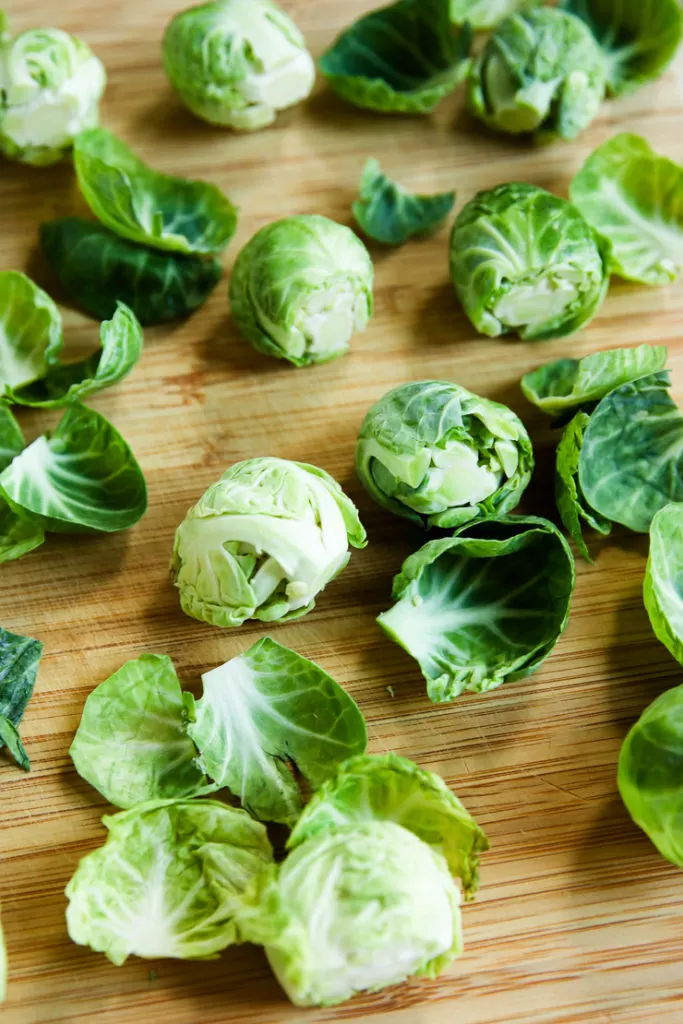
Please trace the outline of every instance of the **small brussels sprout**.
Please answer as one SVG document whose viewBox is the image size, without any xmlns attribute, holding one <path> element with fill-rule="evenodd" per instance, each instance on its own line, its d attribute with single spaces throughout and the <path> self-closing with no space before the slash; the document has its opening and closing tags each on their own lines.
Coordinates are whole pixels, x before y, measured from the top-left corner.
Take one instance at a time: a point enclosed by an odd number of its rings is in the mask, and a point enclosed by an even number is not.
<svg viewBox="0 0 683 1024">
<path fill-rule="evenodd" d="M 298 618 L 313 609 L 315 596 L 344 569 L 349 559 L 349 544 L 360 549 L 366 545 L 366 536 L 354 506 L 334 479 L 317 467 L 275 458 L 255 458 L 232 466 L 188 512 L 176 533 L 172 564 L 173 579 L 180 592 L 181 607 L 190 616 L 221 627 L 239 626 L 250 617 L 270 622 Z"/>
<path fill-rule="evenodd" d="M 456 291 L 469 318 L 478 330 L 492 338 L 515 332 L 525 340 L 544 340 L 566 336 L 582 328 L 592 319 L 605 297 L 609 283 L 605 245 L 574 205 L 533 185 L 521 183 L 510 183 L 480 193 L 463 208 L 456 220 L 451 237 L 451 275 Z"/>
<path fill-rule="evenodd" d="M 455 384 L 441 381 L 424 381 L 406 384 L 389 392 L 369 410 L 361 429 L 356 446 L 356 466 L 359 478 L 368 492 L 378 503 L 396 514 L 428 526 L 448 528 L 462 525 L 482 516 L 509 511 L 516 506 L 531 477 L 533 466 L 533 451 L 526 429 L 515 413 L 503 405 L 480 397 Z"/>
<path fill-rule="evenodd" d="M 302 215 L 279 220 L 261 229 L 239 253 L 230 282 L 230 303 L 234 319 L 246 339 L 261 352 L 287 360 L 298 367 L 328 361 L 346 352 L 353 332 L 365 330 L 373 308 L 373 265 L 366 247 L 350 229 L 322 216 Z"/>
<path fill-rule="evenodd" d="M 470 81 L 469 101 L 472 112 L 490 128 L 512 134 L 532 133 L 546 142 L 558 136 L 573 140 L 592 122 L 598 112 L 605 93 L 606 75 L 605 61 L 597 42 L 586 25 L 577 17 L 556 8 L 542 7 L 517 13 L 505 20 L 493 34 L 473 70 Z"/>
<path fill-rule="evenodd" d="M 0 151 L 9 158 L 32 165 L 44 166 L 57 162 L 69 148 L 80 131 L 98 124 L 99 116 L 98 106 L 106 84 L 106 74 L 102 64 L 83 41 L 58 29 L 37 29 L 25 31 L 14 37 L 7 33 L 3 34 L 0 19 Z"/>
<path fill-rule="evenodd" d="M 273 123 L 278 111 L 291 107 L 309 95 L 315 82 L 315 66 L 300 32 L 291 19 L 271 0 L 214 0 L 188 9 L 176 15 L 168 25 L 163 42 L 163 60 L 167 76 L 185 104 L 195 115 L 210 123 L 244 131 L 259 130 Z"/>
<path fill-rule="evenodd" d="M 263 945 L 274 972 L 292 1002 L 297 1006 L 335 1005 L 362 991 L 375 991 L 417 975 L 434 977 L 462 952 L 460 894 L 443 857 L 411 832 L 391 821 L 368 821 L 317 834 L 298 845 L 280 865 L 267 866 L 251 883 L 243 899 L 235 904 L 237 928 L 241 939 Z"/>
<path fill-rule="evenodd" d="M 644 712 L 628 734 L 621 748 L 618 771 L 618 785 L 622 799 L 632 818 L 646 833 L 663 856 L 677 866 L 683 868 L 683 684 L 660 695 Z"/>
</svg>

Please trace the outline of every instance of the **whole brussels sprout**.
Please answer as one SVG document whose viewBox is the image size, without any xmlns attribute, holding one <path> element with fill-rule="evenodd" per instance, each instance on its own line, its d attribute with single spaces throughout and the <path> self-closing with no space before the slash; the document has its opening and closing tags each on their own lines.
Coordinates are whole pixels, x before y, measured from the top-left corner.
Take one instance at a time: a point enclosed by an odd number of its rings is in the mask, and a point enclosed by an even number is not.
<svg viewBox="0 0 683 1024">
<path fill-rule="evenodd" d="M 244 131 L 258 130 L 274 123 L 278 111 L 292 106 L 308 96 L 315 82 L 315 66 L 299 30 L 289 17 L 271 0 L 214 0 L 188 9 L 176 15 L 167 27 L 163 42 L 163 59 L 167 76 L 185 104 L 195 115 L 210 123 Z"/>
<path fill-rule="evenodd" d="M 609 283 L 606 248 L 575 206 L 533 185 L 522 183 L 509 183 L 478 194 L 459 213 L 452 232 L 450 257 L 452 281 L 465 311 L 477 330 L 491 337 L 515 333 L 525 340 L 543 340 L 565 336 L 577 331 L 591 320 L 605 297 Z"/>
<path fill-rule="evenodd" d="M 106 84 L 106 74 L 102 63 L 93 54 L 85 42 L 58 29 L 37 29 L 25 31 L 14 37 L 3 31 L 4 17 L 0 11 L 0 151 L 9 158 L 28 164 L 43 166 L 57 162 L 71 146 L 77 134 L 84 128 L 96 126 L 99 120 L 99 103 Z"/>
<path fill-rule="evenodd" d="M 423 381 L 406 384 L 387 393 L 369 410 L 361 429 L 356 446 L 356 466 L 359 478 L 370 495 L 382 506 L 399 515 L 425 525 L 446 528 L 460 526 L 482 516 L 509 511 L 516 506 L 531 477 L 533 466 L 533 451 L 526 429 L 515 413 L 505 406 L 478 396 L 455 384 L 442 381 Z"/>
<path fill-rule="evenodd" d="M 571 14 L 556 8 L 542 7 L 516 13 L 504 21 L 494 32 L 473 69 L 470 81 L 469 101 L 472 112 L 491 128 L 513 134 L 532 133 L 547 141 L 558 136 L 567 139 L 576 138 L 595 118 L 604 97 L 606 85 L 606 62 L 599 46 L 586 24 Z"/>
<path fill-rule="evenodd" d="M 279 220 L 261 229 L 238 254 L 230 282 L 230 303 L 234 320 L 247 340 L 259 351 L 287 360 L 298 367 L 328 361 L 346 353 L 353 332 L 364 330 L 372 313 L 373 265 L 366 247 L 350 229 L 322 216 L 302 215 Z"/>
<path fill-rule="evenodd" d="M 358 549 L 366 546 L 366 535 L 354 506 L 331 475 L 313 466 L 275 458 L 255 458 L 232 466 L 189 511 L 176 532 L 172 563 L 173 580 L 180 593 L 181 607 L 189 616 L 222 627 L 238 626 L 251 617 L 268 622 L 296 619 L 313 609 L 315 596 L 344 569 L 349 559 L 349 543 Z"/>
</svg>

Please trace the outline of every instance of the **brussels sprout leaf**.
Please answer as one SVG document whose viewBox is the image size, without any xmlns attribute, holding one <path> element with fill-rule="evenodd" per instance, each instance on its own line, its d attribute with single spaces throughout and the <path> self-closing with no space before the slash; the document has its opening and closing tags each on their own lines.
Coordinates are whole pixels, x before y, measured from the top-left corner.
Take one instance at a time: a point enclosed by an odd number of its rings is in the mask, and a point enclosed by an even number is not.
<svg viewBox="0 0 683 1024">
<path fill-rule="evenodd" d="M 681 665 L 683 662 L 683 504 L 672 503 L 659 510 L 653 517 L 650 527 L 650 549 L 644 584 L 644 601 L 654 633 Z"/>
<path fill-rule="evenodd" d="M 450 16 L 453 24 L 462 25 L 467 22 L 476 30 L 486 30 L 491 29 L 506 18 L 522 9 L 539 5 L 543 0 L 451 0 Z"/>
<path fill-rule="evenodd" d="M 0 275 L 0 382 L 3 391 L 11 390 L 44 375 L 56 360 L 63 344 L 62 323 L 60 313 L 50 297 L 22 273 L 15 271 L 2 271 Z"/>
<path fill-rule="evenodd" d="M 583 536 L 583 523 L 607 537 L 611 531 L 611 522 L 591 508 L 582 493 L 579 481 L 579 463 L 585 430 L 590 418 L 588 414 L 579 411 L 566 427 L 557 450 L 555 489 L 556 503 L 564 526 L 576 544 L 583 557 L 590 562 L 593 561 Z"/>
<path fill-rule="evenodd" d="M 29 770 L 29 760 L 18 735 L 17 728 L 33 693 L 39 664 L 42 655 L 43 645 L 39 641 L 14 634 L 0 627 L 0 750 L 4 742 L 10 753 L 22 768 Z"/>
<path fill-rule="evenodd" d="M 19 558 L 40 546 L 45 540 L 44 532 L 41 526 L 29 517 L 19 513 L 10 506 L 4 497 L 0 493 L 0 564 Z M 0 471 L 4 470 L 24 448 L 25 444 L 23 436 L 16 420 L 5 404 L 0 401 Z"/>
<path fill-rule="evenodd" d="M 354 217 L 367 236 L 387 245 L 401 245 L 411 237 L 427 234 L 435 230 L 448 215 L 454 206 L 456 194 L 452 192 L 428 196 L 410 194 L 382 173 L 377 159 L 369 159 L 365 165 L 360 184 L 360 199 L 353 203 Z"/>
</svg>

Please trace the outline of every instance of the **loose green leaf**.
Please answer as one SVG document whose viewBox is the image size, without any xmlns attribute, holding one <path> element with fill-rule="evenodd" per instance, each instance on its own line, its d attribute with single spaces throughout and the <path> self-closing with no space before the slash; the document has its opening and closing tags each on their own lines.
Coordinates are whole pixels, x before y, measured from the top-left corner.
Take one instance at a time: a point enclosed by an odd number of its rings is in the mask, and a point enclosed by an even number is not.
<svg viewBox="0 0 683 1024">
<path fill-rule="evenodd" d="M 19 558 L 41 545 L 45 539 L 43 528 L 30 518 L 20 514 L 9 506 L 4 497 L 0 494 L 0 564 Z M 23 451 L 25 442 L 17 421 L 5 404 L 0 401 L 0 472 L 12 462 L 13 458 Z"/>
<path fill-rule="evenodd" d="M 0 750 L 3 744 L 4 744 L 9 754 L 24 771 L 30 771 L 30 761 L 22 742 L 17 729 L 8 718 L 0 714 Z"/>
<path fill-rule="evenodd" d="M 82 718 L 70 749 L 70 755 L 79 774 L 116 806 L 126 808 L 151 800 L 194 796 L 206 789 L 206 779 L 196 764 L 197 750 L 187 734 L 181 687 L 170 657 L 144 653 L 139 659 L 129 661 L 91 693 L 85 703 Z"/>
<path fill-rule="evenodd" d="M 367 733 L 363 716 L 354 701 L 328 674 L 311 662 L 266 636 L 244 654 L 203 675 L 204 695 L 194 706 L 194 721 L 187 728 L 200 753 L 198 764 L 218 784 L 230 788 L 250 813 L 261 819 L 294 824 L 303 804 L 294 778 L 288 766 L 291 761 L 313 787 L 322 783 L 346 757 L 365 752 Z"/>
<path fill-rule="evenodd" d="M 633 92 L 647 82 L 659 77 L 672 61 L 683 35 L 683 17 L 678 0 L 563 0 L 563 7 L 586 23 L 602 48 L 607 68 L 607 84 L 609 92 L 616 96 Z"/>
<path fill-rule="evenodd" d="M 74 145 L 74 163 L 80 188 L 92 211 L 104 225 L 125 238 L 163 250 L 209 254 L 222 250 L 233 237 L 237 222 L 237 210 L 217 187 L 201 181 L 192 181 L 156 172 L 134 155 L 126 145 L 104 129 L 95 128 L 80 132 Z"/>
<path fill-rule="evenodd" d="M 584 524 L 605 536 L 609 535 L 612 529 L 611 522 L 591 508 L 582 492 L 579 480 L 579 465 L 585 430 L 590 418 L 588 414 L 579 411 L 566 427 L 557 450 L 556 462 L 555 494 L 557 507 L 564 526 L 576 544 L 582 556 L 589 562 L 593 561 L 583 536 Z"/>
<path fill-rule="evenodd" d="M 465 691 L 484 692 L 531 674 L 551 652 L 566 625 L 575 581 L 574 560 L 565 539 L 551 522 L 535 517 L 504 516 L 473 523 L 459 530 L 454 537 L 428 542 L 405 562 L 392 587 L 396 604 L 377 618 L 382 630 L 417 660 L 427 683 L 428 697 L 435 702 L 450 701 Z"/>
<path fill-rule="evenodd" d="M 33 694 L 38 668 L 43 649 L 42 642 L 14 634 L 0 627 L 0 750 L 5 743 L 9 752 L 19 765 L 27 771 L 30 767 L 29 761 L 16 728 L 22 720 L 26 708 Z"/>
<path fill-rule="evenodd" d="M 113 426 L 100 413 L 76 403 L 69 407 L 54 433 L 40 437 L 25 449 L 0 475 L 0 490 L 15 511 L 33 518 L 46 529 L 53 532 L 113 532 L 133 526 L 147 510 L 147 492 L 143 474 L 130 448 Z"/>
<path fill-rule="evenodd" d="M 664 369 L 668 356 L 667 347 L 644 344 L 634 348 L 613 349 L 592 354 L 579 359 L 568 358 L 545 364 L 522 378 L 521 389 L 528 400 L 549 415 L 557 417 L 568 412 L 597 402 L 615 388 L 641 377 Z"/>
<path fill-rule="evenodd" d="M 0 275 L 0 386 L 4 392 L 32 381 L 48 372 L 56 360 L 63 344 L 62 321 L 57 307 L 47 294 L 25 275 L 17 271 L 2 271 Z"/>
<path fill-rule="evenodd" d="M 119 303 L 112 319 L 101 324 L 100 333 L 101 349 L 84 360 L 71 363 L 62 363 L 55 360 L 44 376 L 31 383 L 12 389 L 6 396 L 9 401 L 22 405 L 46 408 L 57 408 L 78 401 L 83 401 L 98 392 L 122 380 L 135 366 L 142 352 L 143 337 L 140 325 L 134 313 L 122 303 Z"/>
<path fill-rule="evenodd" d="M 476 30 L 488 30 L 493 28 L 506 18 L 520 10 L 539 5 L 543 0 L 451 0 L 450 15 L 453 24 L 462 25 L 467 22 Z"/>
<path fill-rule="evenodd" d="M 360 199 L 353 204 L 353 215 L 365 234 L 386 245 L 401 245 L 412 237 L 427 234 L 438 228 L 453 208 L 456 196 L 454 191 L 430 196 L 410 194 L 382 173 L 377 159 L 369 159 L 365 165 L 360 184 Z"/>
<path fill-rule="evenodd" d="M 591 416 L 585 430 L 579 464 L 579 480 L 582 491 L 589 506 L 606 519 L 619 523 L 636 532 L 647 533 L 655 513 L 669 503 L 683 501 L 683 415 L 669 394 L 670 381 L 668 372 L 663 371 L 621 386 L 604 397 Z"/>
<path fill-rule="evenodd" d="M 313 836 L 337 831 L 340 827 L 379 820 L 390 820 L 410 831 L 444 856 L 452 873 L 461 879 L 466 896 L 473 896 L 479 887 L 479 855 L 490 847 L 487 837 L 460 801 L 435 773 L 422 769 L 407 759 L 391 753 L 383 756 L 361 755 L 344 762 L 333 777 L 324 782 L 304 809 L 287 841 L 287 848 L 292 849 Z"/>
<path fill-rule="evenodd" d="M 628 734 L 621 748 L 618 771 L 618 786 L 624 803 L 635 823 L 642 828 L 663 856 L 677 866 L 683 869 L 683 684 L 662 694 L 647 708 Z"/>
<path fill-rule="evenodd" d="M 642 137 L 624 133 L 616 136 L 595 150 L 572 181 L 570 191 L 572 201 L 608 245 L 610 270 L 624 278 L 648 285 L 665 285 L 677 279 L 683 272 L 683 167 L 655 152 Z"/>
<path fill-rule="evenodd" d="M 650 526 L 650 549 L 644 584 L 644 601 L 654 633 L 679 663 L 683 665 L 683 504 L 669 504 L 655 513 Z"/>
<path fill-rule="evenodd" d="M 525 340 L 546 340 L 569 335 L 587 325 L 596 313 L 606 294 L 609 283 L 606 254 L 598 236 L 574 205 L 533 185 L 513 182 L 479 194 L 464 207 L 456 219 L 451 238 L 451 275 L 455 289 L 467 315 L 478 330 L 491 337 L 515 333 Z"/>
<path fill-rule="evenodd" d="M 470 66 L 469 54 L 473 35 L 468 24 L 458 31 L 450 23 L 450 0 L 400 0 L 392 5 L 371 12 L 346 28 L 319 61 L 319 66 L 334 91 L 357 106 L 385 112 L 414 114 L 429 112 L 465 78 Z"/>
<path fill-rule="evenodd" d="M 146 958 L 171 957 L 185 959 L 207 959 L 238 940 L 234 919 L 235 904 L 251 879 L 273 859 L 265 828 L 242 811 L 211 800 L 152 801 L 102 820 L 109 832 L 106 844 L 82 859 L 65 892 L 69 901 L 66 917 L 71 940 L 105 954 L 115 964 L 122 965 L 130 954 Z"/>
<path fill-rule="evenodd" d="M 97 319 L 107 319 L 115 314 L 118 302 L 122 302 L 133 311 L 143 326 L 165 323 L 185 316 L 205 302 L 222 277 L 222 267 L 217 259 L 155 250 L 121 238 L 98 223 L 67 216 L 40 225 L 41 252 L 70 298 L 89 314 Z"/>
</svg>

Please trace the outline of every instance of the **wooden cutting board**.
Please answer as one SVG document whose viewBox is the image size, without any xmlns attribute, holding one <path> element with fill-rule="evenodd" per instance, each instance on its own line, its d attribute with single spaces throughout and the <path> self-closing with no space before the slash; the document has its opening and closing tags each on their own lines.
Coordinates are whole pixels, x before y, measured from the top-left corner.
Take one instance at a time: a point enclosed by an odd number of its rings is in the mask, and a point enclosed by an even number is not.
<svg viewBox="0 0 683 1024">
<path fill-rule="evenodd" d="M 395 251 L 376 250 L 376 315 L 349 355 L 334 364 L 300 371 L 257 354 L 239 337 L 228 316 L 227 277 L 237 251 L 259 227 L 283 215 L 317 212 L 347 223 L 364 160 L 373 154 L 409 188 L 427 192 L 458 188 L 460 205 L 479 189 L 517 178 L 566 194 L 570 178 L 590 151 L 619 130 L 640 132 L 670 157 L 683 161 L 683 96 L 674 71 L 630 98 L 606 104 L 597 122 L 574 144 L 540 149 L 486 134 L 463 112 L 461 93 L 428 118 L 378 117 L 344 104 L 319 85 L 311 101 L 281 117 L 276 127 L 249 137 L 220 131 L 195 120 L 175 101 L 161 69 L 159 40 L 178 0 L 14 0 L 8 9 L 16 29 L 53 24 L 86 37 L 110 74 L 102 121 L 159 169 L 216 182 L 242 209 L 238 233 L 225 258 L 226 278 L 210 301 L 187 322 L 147 331 L 144 355 L 130 379 L 92 401 L 131 442 L 149 481 L 150 511 L 136 529 L 111 537 L 51 537 L 42 549 L 1 569 L 0 623 L 13 631 L 38 637 L 46 645 L 36 692 L 21 729 L 33 765 L 30 776 L 3 762 L 0 768 L 0 892 L 10 963 L 8 1002 L 0 1011 L 2 1024 L 279 1024 L 363 1020 L 401 1024 L 551 1024 L 683 1022 L 683 874 L 663 860 L 629 819 L 617 795 L 615 777 L 618 748 L 630 724 L 657 694 L 682 680 L 679 668 L 653 637 L 640 597 L 648 540 L 621 532 L 595 546 L 596 566 L 580 563 L 570 626 L 545 666 L 527 681 L 437 707 L 428 702 L 416 663 L 377 631 L 374 616 L 389 605 L 391 577 L 422 537 L 372 504 L 353 475 L 353 445 L 365 410 L 389 388 L 411 379 L 446 378 L 513 406 L 532 430 L 539 466 L 524 509 L 552 516 L 552 452 L 555 436 L 518 390 L 521 375 L 545 360 L 643 342 L 668 343 L 676 396 L 683 401 L 683 284 L 660 290 L 616 283 L 591 328 L 573 338 L 540 345 L 478 338 L 455 300 L 448 277 L 447 231 Z M 371 752 L 396 751 L 443 775 L 490 835 L 479 898 L 464 910 L 466 953 L 445 975 L 362 997 L 335 1009 L 302 1011 L 287 1003 L 258 949 L 244 946 L 205 963 L 130 961 L 121 969 L 67 939 L 63 890 L 80 857 L 104 841 L 101 815 L 111 809 L 74 771 L 67 753 L 88 692 L 128 659 L 148 650 L 172 655 L 185 686 L 197 687 L 200 673 L 248 648 L 265 631 L 258 625 L 224 633 L 183 616 L 167 573 L 173 533 L 188 507 L 234 460 L 271 454 L 321 465 L 339 479 L 360 507 L 371 541 L 303 621 L 276 628 L 277 639 L 318 662 L 354 694 L 368 720 Z M 23 268 L 59 297 L 35 250 L 40 221 L 83 210 L 69 162 L 50 170 L 0 164 L 0 268 Z M 367 0 L 301 0 L 287 3 L 317 56 L 343 26 L 373 5 Z M 95 347 L 97 325 L 66 308 L 66 329 L 75 349 Z M 19 417 L 30 439 L 57 421 L 58 414 L 25 412 Z"/>
</svg>

